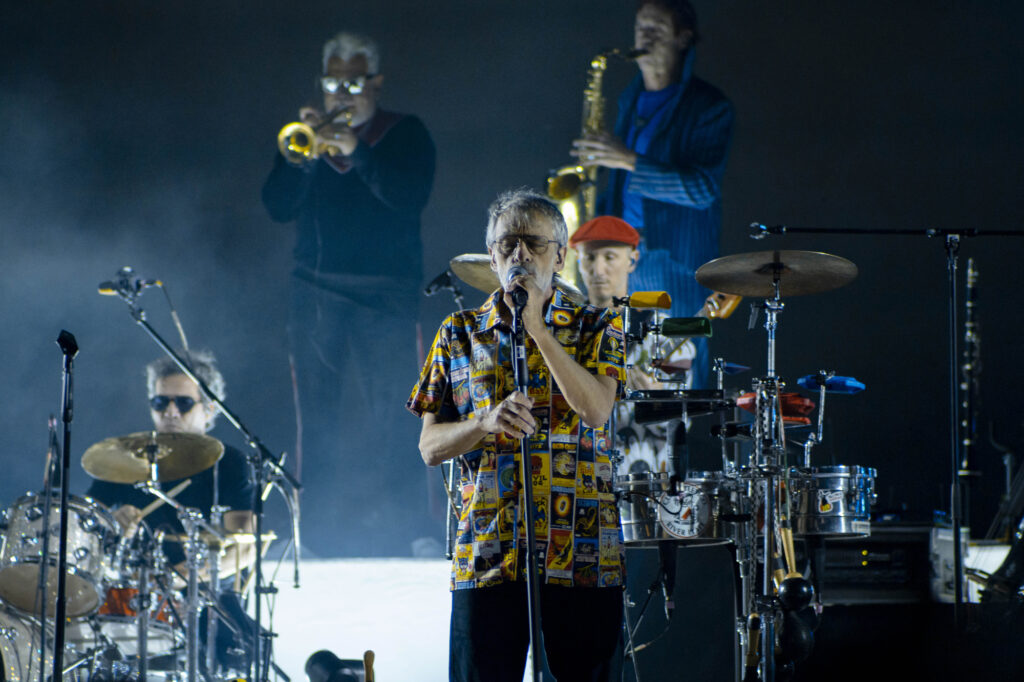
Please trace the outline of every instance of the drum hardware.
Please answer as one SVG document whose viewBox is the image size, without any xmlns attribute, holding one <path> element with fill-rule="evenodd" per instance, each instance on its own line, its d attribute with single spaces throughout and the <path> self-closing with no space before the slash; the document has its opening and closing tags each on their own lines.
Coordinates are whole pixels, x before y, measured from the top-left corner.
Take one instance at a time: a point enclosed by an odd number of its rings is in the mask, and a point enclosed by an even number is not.
<svg viewBox="0 0 1024 682">
<path fill-rule="evenodd" d="M 782 290 L 791 296 L 824 292 L 847 284 L 857 276 L 857 267 L 850 261 L 830 254 L 802 251 L 770 251 L 729 256 L 706 263 L 697 270 L 696 279 L 702 285 L 718 291 L 764 299 L 752 307 L 751 328 L 759 311 L 765 312 L 764 328 L 767 334 L 767 374 L 752 381 L 753 392 L 737 398 L 736 405 L 753 413 L 754 418 L 749 427 L 720 420 L 718 434 L 752 436 L 753 446 L 744 467 L 736 463 L 741 492 L 737 506 L 737 518 L 749 511 L 751 520 L 734 526 L 741 597 L 737 632 L 746 660 L 746 676 L 756 678 L 759 655 L 761 680 L 774 682 L 777 669 L 786 674 L 795 662 L 805 659 L 814 643 L 811 632 L 795 613 L 814 599 L 813 586 L 796 571 L 792 521 L 791 494 L 795 482 L 800 485 L 802 472 L 791 470 L 786 461 L 786 423 L 810 425 L 808 415 L 815 403 L 796 394 L 783 393 L 784 385 L 776 371 L 776 332 L 779 314 L 783 311 Z M 822 441 L 823 410 L 819 409 L 819 428 L 804 446 L 806 464 L 813 444 Z M 759 550 L 762 568 L 760 586 L 754 586 Z M 715 365 L 720 387 L 724 376 L 724 362 Z M 723 464 L 728 463 L 723 439 Z M 755 506 L 761 508 L 761 515 L 754 514 Z M 777 645 L 782 657 L 776 662 Z M 754 629 L 755 619 L 762 627 Z"/>
<path fill-rule="evenodd" d="M 288 502 L 289 509 L 292 513 L 292 539 L 295 588 L 299 587 L 299 572 L 301 545 L 298 526 L 299 492 L 303 486 L 284 466 L 285 454 L 275 455 L 251 432 L 243 425 L 241 421 L 172 348 L 167 343 L 146 320 L 146 313 L 138 304 L 140 290 L 120 296 L 128 305 L 132 319 L 145 331 L 176 364 L 183 374 L 195 382 L 205 400 L 238 430 L 252 449 L 249 460 L 256 489 L 262 493 L 255 496 L 254 513 L 256 537 L 263 537 L 263 508 L 264 496 L 273 487 L 278 487 Z M 261 627 L 262 597 L 277 590 L 273 587 L 263 587 L 262 552 L 256 552 L 254 568 L 255 594 L 254 618 L 256 626 L 253 630 L 253 658 L 251 679 L 255 682 L 263 682 L 268 668 L 264 666 L 262 652 L 265 646 L 268 661 L 270 657 L 270 646 L 272 634 Z M 194 678 L 197 672 L 193 665 L 188 672 Z"/>
</svg>

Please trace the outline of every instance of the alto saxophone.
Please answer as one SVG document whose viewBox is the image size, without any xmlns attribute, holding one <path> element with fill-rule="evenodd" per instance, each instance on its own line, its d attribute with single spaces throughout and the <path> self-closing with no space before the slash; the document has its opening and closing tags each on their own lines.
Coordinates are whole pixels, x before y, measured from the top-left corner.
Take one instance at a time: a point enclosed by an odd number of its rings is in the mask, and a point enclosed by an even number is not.
<svg viewBox="0 0 1024 682">
<path fill-rule="evenodd" d="M 595 217 L 596 211 L 598 167 L 586 167 L 577 163 L 564 166 L 552 171 L 547 178 L 547 195 L 558 204 L 565 219 L 570 237 L 579 226 Z M 604 73 L 607 69 L 609 57 L 619 57 L 625 60 L 634 60 L 648 51 L 640 49 L 611 49 L 596 55 L 589 64 L 583 98 L 581 137 L 597 136 L 605 133 L 605 100 L 602 90 Z M 576 256 L 570 251 L 566 259 L 566 266 L 562 272 L 563 277 L 574 285 L 578 283 Z"/>
</svg>

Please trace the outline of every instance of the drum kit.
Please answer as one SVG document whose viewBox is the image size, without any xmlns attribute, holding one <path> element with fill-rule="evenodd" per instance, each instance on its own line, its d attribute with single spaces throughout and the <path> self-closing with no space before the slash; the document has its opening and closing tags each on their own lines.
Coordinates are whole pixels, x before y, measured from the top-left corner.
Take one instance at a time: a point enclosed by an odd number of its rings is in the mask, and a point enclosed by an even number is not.
<svg viewBox="0 0 1024 682">
<path fill-rule="evenodd" d="M 783 391 L 785 384 L 775 368 L 775 332 L 783 305 L 782 296 L 813 295 L 844 286 L 858 275 L 853 262 L 830 254 L 807 251 L 768 251 L 732 255 L 710 261 L 696 271 L 697 282 L 717 292 L 755 298 L 755 312 L 764 311 L 767 334 L 767 374 L 753 380 L 752 391 L 743 394 L 723 387 L 729 364 L 718 358 L 713 365 L 718 387 L 710 390 L 662 389 L 627 392 L 624 399 L 636 407 L 656 402 L 658 415 L 673 412 L 664 408 L 675 404 L 675 419 L 719 415 L 710 432 L 721 439 L 723 469 L 716 471 L 687 471 L 683 456 L 671 457 L 673 471 L 631 471 L 614 477 L 626 546 L 654 547 L 729 544 L 735 552 L 737 588 L 737 642 L 744 667 L 737 666 L 737 679 L 772 681 L 789 677 L 795 665 L 810 654 L 821 605 L 813 584 L 799 569 L 793 538 L 804 540 L 811 568 L 808 574 L 820 589 L 823 541 L 827 538 L 852 538 L 870 535 L 870 510 L 875 501 L 875 469 L 857 466 L 812 466 L 812 448 L 822 442 L 826 393 L 855 393 L 865 387 L 859 381 L 824 371 L 801 378 L 797 384 L 818 394 L 816 429 L 807 415 L 815 408 L 814 400 Z M 804 443 L 796 443 L 791 434 L 797 427 L 812 427 Z M 627 326 L 627 344 L 642 343 L 647 330 L 636 333 Z M 686 323 L 665 321 L 653 332 L 687 328 Z M 645 646 L 631 641 L 634 631 L 627 619 L 628 646 L 635 653 Z M 727 414 L 740 415 L 746 412 L 751 416 L 727 422 Z M 620 464 L 622 457 L 617 448 L 612 459 Z"/>
<path fill-rule="evenodd" d="M 82 466 L 94 479 L 134 486 L 153 496 L 153 502 L 140 511 L 142 518 L 163 504 L 173 506 L 185 532 L 176 534 L 151 531 L 144 521 L 133 535 L 123 532 L 111 509 L 89 497 L 68 496 L 63 678 L 77 680 L 195 680 L 201 673 L 209 679 L 238 677 L 216 657 L 216 628 L 225 626 L 240 636 L 238 620 L 225 612 L 208 575 L 235 576 L 235 589 L 242 592 L 241 577 L 254 552 L 241 550 L 258 542 L 254 534 L 224 529 L 222 508 L 214 507 L 207 520 L 200 510 L 183 506 L 174 497 L 189 484 L 185 481 L 165 492 L 160 484 L 186 479 L 213 467 L 224 453 L 223 444 L 207 435 L 147 432 L 107 439 L 91 446 L 83 455 Z M 28 493 L 4 511 L 0 557 L 0 651 L 5 681 L 21 682 L 52 677 L 52 644 L 55 640 L 54 616 L 57 591 L 57 537 L 60 529 L 59 496 Z M 164 543 L 180 543 L 186 557 L 187 571 L 170 565 L 163 551 Z M 206 657 L 200 663 L 199 620 L 205 610 L 207 628 Z M 266 532 L 260 540 L 260 553 L 265 552 L 276 534 Z"/>
</svg>

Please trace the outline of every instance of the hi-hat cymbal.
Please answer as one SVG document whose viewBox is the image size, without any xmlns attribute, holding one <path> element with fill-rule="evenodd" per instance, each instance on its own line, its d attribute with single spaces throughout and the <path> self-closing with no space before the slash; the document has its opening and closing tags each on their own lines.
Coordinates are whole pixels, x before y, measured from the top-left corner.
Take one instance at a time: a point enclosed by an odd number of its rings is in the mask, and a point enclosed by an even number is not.
<svg viewBox="0 0 1024 682">
<path fill-rule="evenodd" d="M 209 436 L 187 433 L 138 432 L 125 436 L 109 438 L 90 446 L 83 455 L 82 466 L 94 478 L 117 483 L 134 483 L 149 480 L 149 463 L 148 452 L 152 449 L 155 454 L 159 481 L 172 481 L 188 477 L 212 467 L 220 458 L 224 451 L 223 443 Z"/>
<path fill-rule="evenodd" d="M 457 277 L 467 284 L 480 291 L 490 294 L 501 286 L 496 274 L 490 267 L 490 257 L 486 254 L 475 254 L 469 253 L 457 256 L 451 259 L 449 264 L 452 271 Z M 586 304 L 586 298 L 580 290 L 556 273 L 554 279 L 554 285 L 569 296 L 578 305 Z"/>
<path fill-rule="evenodd" d="M 223 536 L 223 540 L 216 535 L 204 529 L 200 531 L 199 541 L 212 549 L 224 549 L 236 545 L 254 544 L 256 540 L 255 534 L 246 532 L 228 531 L 222 528 L 217 528 L 218 533 Z M 165 541 L 180 543 L 188 542 L 188 536 L 184 533 L 177 534 L 167 534 L 163 536 Z M 263 532 L 262 538 L 265 543 L 276 540 L 277 536 L 274 531 Z"/>
<path fill-rule="evenodd" d="M 775 296 L 773 282 L 778 279 L 781 296 L 803 295 L 824 292 L 846 285 L 855 279 L 858 273 L 857 266 L 847 259 L 826 253 L 794 250 L 741 253 L 719 258 L 702 265 L 695 273 L 696 279 L 700 284 L 715 291 L 751 297 L 768 298 Z"/>
</svg>

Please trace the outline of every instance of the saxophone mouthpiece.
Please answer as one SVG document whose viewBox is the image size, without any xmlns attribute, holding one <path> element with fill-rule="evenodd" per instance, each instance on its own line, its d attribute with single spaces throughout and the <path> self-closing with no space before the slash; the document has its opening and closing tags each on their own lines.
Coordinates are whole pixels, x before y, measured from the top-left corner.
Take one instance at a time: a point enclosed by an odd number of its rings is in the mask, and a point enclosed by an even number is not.
<svg viewBox="0 0 1024 682">
<path fill-rule="evenodd" d="M 634 60 L 649 53 L 649 50 L 642 48 L 636 48 L 626 51 L 622 56 L 627 60 Z"/>
</svg>

